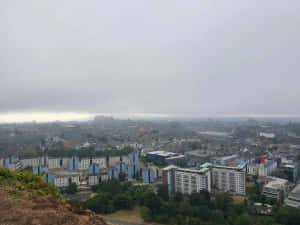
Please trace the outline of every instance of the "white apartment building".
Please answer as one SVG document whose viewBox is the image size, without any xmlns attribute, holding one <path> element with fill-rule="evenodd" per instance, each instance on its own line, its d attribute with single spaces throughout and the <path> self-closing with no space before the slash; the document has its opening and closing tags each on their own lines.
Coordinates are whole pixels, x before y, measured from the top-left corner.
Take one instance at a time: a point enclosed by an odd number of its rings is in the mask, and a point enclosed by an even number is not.
<svg viewBox="0 0 300 225">
<path fill-rule="evenodd" d="M 101 178 L 97 175 L 90 175 L 88 178 L 88 185 L 98 185 L 99 183 L 99 179 Z"/>
<path fill-rule="evenodd" d="M 81 170 L 88 170 L 90 165 L 90 159 L 86 159 L 88 158 L 84 159 L 81 159 L 78 164 L 78 169 Z"/>
<path fill-rule="evenodd" d="M 127 165 L 131 164 L 130 163 L 130 160 L 128 156 L 122 156 L 122 162 L 126 164 Z"/>
<path fill-rule="evenodd" d="M 60 167 L 60 159 L 58 158 L 48 158 L 47 163 L 49 169 L 61 168 Z"/>
<path fill-rule="evenodd" d="M 219 191 L 226 192 L 230 192 L 236 194 L 245 195 L 246 193 L 246 166 L 241 164 L 235 167 L 223 166 L 213 165 L 212 168 L 212 187 Z"/>
<path fill-rule="evenodd" d="M 253 175 L 259 176 L 261 177 L 270 176 L 277 168 L 277 162 L 274 160 L 267 160 L 266 162 L 258 164 L 253 163 L 248 165 L 248 174 Z"/>
<path fill-rule="evenodd" d="M 211 182 L 210 184 L 211 178 L 211 174 L 210 169 L 206 168 L 201 170 L 193 170 L 178 168 L 175 172 L 175 190 L 176 192 L 180 192 L 184 194 L 190 194 L 194 192 L 199 192 L 202 190 L 206 190 L 211 193 Z"/>
<path fill-rule="evenodd" d="M 4 159 L 2 158 L 0 158 L 0 168 L 4 168 Z"/>
<path fill-rule="evenodd" d="M 92 161 L 93 164 L 98 164 L 101 170 L 101 168 L 104 169 L 102 168 L 107 168 L 106 162 L 106 158 L 93 158 Z"/>
<path fill-rule="evenodd" d="M 291 207 L 300 208 L 300 184 L 299 184 L 288 194 L 288 198 L 285 200 L 285 204 Z"/>
<path fill-rule="evenodd" d="M 79 173 L 70 172 L 62 171 L 58 171 L 56 172 L 52 172 L 51 174 L 53 180 L 50 181 L 56 186 L 60 188 L 62 188 L 66 187 L 70 184 L 73 183 L 77 183 L 75 184 L 80 185 L 80 177 Z"/>
<path fill-rule="evenodd" d="M 14 171 L 16 171 L 22 168 L 22 165 L 20 161 L 18 161 L 14 163 L 8 165 L 8 169 Z"/>
<path fill-rule="evenodd" d="M 275 199 L 278 201 L 282 202 L 286 196 L 287 194 L 288 184 L 288 180 L 275 177 L 266 177 L 266 178 L 268 181 L 266 185 L 264 185 L 262 193 L 267 197 Z"/>
<path fill-rule="evenodd" d="M 114 167 L 119 163 L 121 162 L 120 159 L 122 157 L 118 156 L 113 156 L 115 157 L 109 157 L 109 167 Z"/>
<path fill-rule="evenodd" d="M 108 179 L 108 174 L 101 174 L 101 182 L 109 180 Z"/>
<path fill-rule="evenodd" d="M 22 165 L 22 168 L 31 167 L 37 167 L 41 165 L 43 165 L 44 161 L 43 162 L 44 157 L 37 157 L 37 158 L 21 159 L 20 161 Z"/>
<path fill-rule="evenodd" d="M 202 168 L 198 170 L 196 169 L 188 169 L 180 168 L 172 165 L 163 169 L 162 174 L 163 179 L 163 183 L 168 185 L 169 192 L 171 193 L 180 192 L 184 194 L 190 194 L 194 192 L 199 192 L 202 190 L 206 190 L 211 193 L 211 169 L 209 168 Z"/>
</svg>

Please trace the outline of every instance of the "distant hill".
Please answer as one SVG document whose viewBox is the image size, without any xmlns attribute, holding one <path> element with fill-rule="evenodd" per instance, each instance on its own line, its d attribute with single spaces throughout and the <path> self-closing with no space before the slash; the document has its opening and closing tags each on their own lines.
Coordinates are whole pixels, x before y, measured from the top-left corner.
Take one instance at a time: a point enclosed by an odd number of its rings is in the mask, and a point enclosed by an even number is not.
<svg viewBox="0 0 300 225">
<path fill-rule="evenodd" d="M 106 225 L 105 221 L 100 217 L 89 211 L 83 210 L 73 205 L 62 197 L 58 189 L 52 185 L 48 184 L 44 179 L 27 171 L 14 172 L 0 168 L 0 197 L 1 201 L 0 208 L 0 224 L 11 225 L 54 225 L 58 224 L 63 225 Z"/>
</svg>

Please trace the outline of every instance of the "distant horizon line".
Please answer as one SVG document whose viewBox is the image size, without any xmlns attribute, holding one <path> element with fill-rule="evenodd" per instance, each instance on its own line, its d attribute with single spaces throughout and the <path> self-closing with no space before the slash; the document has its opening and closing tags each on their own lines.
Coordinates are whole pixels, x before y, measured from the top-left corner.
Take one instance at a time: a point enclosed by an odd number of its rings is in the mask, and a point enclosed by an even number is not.
<svg viewBox="0 0 300 225">
<path fill-rule="evenodd" d="M 182 119 L 199 119 L 208 118 L 206 119 L 215 118 L 234 119 L 243 118 L 247 119 L 256 118 L 270 118 L 277 119 L 300 118 L 300 113 L 299 115 L 291 114 L 227 114 L 193 115 L 185 114 L 187 115 L 177 114 L 149 113 L 100 113 L 78 112 L 10 112 L 4 112 L 0 114 L 0 123 L 15 123 L 38 122 L 51 122 L 60 121 L 64 122 L 75 121 L 86 121 L 94 119 L 95 116 L 113 117 L 119 119 Z"/>
</svg>

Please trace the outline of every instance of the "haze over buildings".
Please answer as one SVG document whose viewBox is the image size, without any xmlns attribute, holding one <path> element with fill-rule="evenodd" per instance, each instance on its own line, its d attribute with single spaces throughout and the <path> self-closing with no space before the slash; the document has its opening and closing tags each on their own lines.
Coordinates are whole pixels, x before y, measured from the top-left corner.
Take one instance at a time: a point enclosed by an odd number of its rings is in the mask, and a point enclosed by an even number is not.
<svg viewBox="0 0 300 225">
<path fill-rule="evenodd" d="M 188 1 L 121 1 L 115 2 L 75 1 L 7 1 L 1 1 L 0 14 L 0 113 L 25 112 L 121 113 L 126 114 L 139 113 L 143 114 L 191 116 L 238 115 L 268 115 L 279 116 L 299 115 L 300 109 L 298 98 L 300 93 L 299 84 L 300 32 L 298 28 L 300 24 L 300 2 L 291 0 L 287 3 L 283 1 Z"/>
</svg>

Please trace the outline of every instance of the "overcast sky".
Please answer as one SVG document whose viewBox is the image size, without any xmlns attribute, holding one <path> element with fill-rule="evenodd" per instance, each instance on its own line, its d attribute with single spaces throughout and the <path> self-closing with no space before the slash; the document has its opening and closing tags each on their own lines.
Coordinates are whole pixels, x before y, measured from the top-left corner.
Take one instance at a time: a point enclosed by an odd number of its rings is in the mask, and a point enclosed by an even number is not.
<svg viewBox="0 0 300 225">
<path fill-rule="evenodd" d="M 264 0 L 225 0 L 190 1 L 175 0 L 99 1 L 53 0 L 43 1 L 1 0 L 0 5 L 0 113 L 19 112 L 77 112 L 100 113 L 149 113 L 192 116 L 207 115 L 300 115 L 300 0 Z"/>
</svg>

